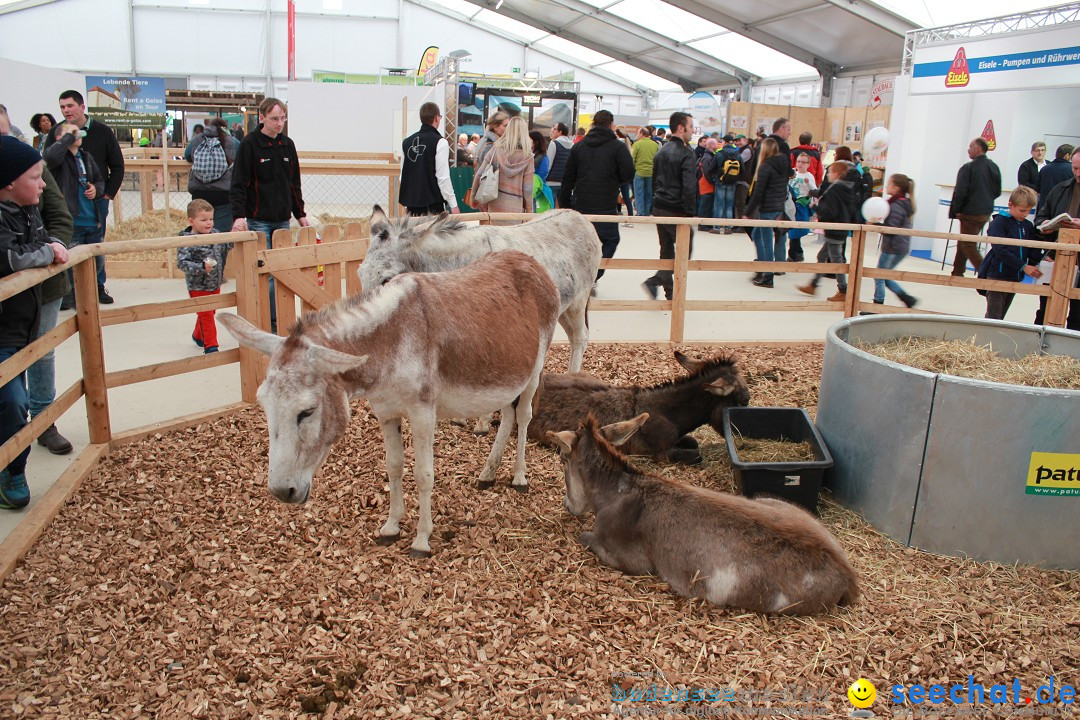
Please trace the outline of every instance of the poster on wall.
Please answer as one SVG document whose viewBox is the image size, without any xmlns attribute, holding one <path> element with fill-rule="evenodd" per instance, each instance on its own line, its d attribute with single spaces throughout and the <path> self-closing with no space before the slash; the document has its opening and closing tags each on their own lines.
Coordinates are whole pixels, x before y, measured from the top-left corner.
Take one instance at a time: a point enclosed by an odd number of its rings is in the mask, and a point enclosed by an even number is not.
<svg viewBox="0 0 1080 720">
<path fill-rule="evenodd" d="M 574 112 L 573 99 L 542 98 L 539 106 L 533 109 L 532 128 L 545 132 L 559 122 L 564 123 L 568 129 L 573 127 Z"/>
<path fill-rule="evenodd" d="M 892 105 L 894 89 L 894 79 L 887 79 L 879 82 L 870 89 L 868 107 L 875 108 L 885 105 Z"/>
<path fill-rule="evenodd" d="M 744 114 L 734 114 L 729 117 L 728 129 L 736 134 L 745 134 L 748 126 L 748 116 Z"/>
<path fill-rule="evenodd" d="M 693 117 L 698 133 L 709 135 L 715 132 L 723 133 L 722 119 L 719 105 L 713 93 L 699 91 L 690 95 L 688 99 L 690 113 Z"/>
<path fill-rule="evenodd" d="M 927 47 L 917 47 L 913 50 L 911 95 L 1010 90 L 1026 90 L 1061 87 L 1075 87 L 1077 75 L 1080 71 L 1080 49 L 1075 28 L 1032 33 L 1016 33 L 983 40 L 972 39 L 959 43 Z"/>
<path fill-rule="evenodd" d="M 129 128 L 161 129 L 166 123 L 165 83 L 162 77 L 110 76 L 86 76 L 86 91 L 85 100 L 88 114 L 99 119 L 114 128 Z"/>
<path fill-rule="evenodd" d="M 860 143 L 862 140 L 863 125 L 861 121 L 856 120 L 846 125 L 844 132 L 844 143 L 849 144 Z"/>
<path fill-rule="evenodd" d="M 980 136 L 987 142 L 988 151 L 992 151 L 996 149 L 996 137 L 992 120 L 988 120 Z"/>
</svg>

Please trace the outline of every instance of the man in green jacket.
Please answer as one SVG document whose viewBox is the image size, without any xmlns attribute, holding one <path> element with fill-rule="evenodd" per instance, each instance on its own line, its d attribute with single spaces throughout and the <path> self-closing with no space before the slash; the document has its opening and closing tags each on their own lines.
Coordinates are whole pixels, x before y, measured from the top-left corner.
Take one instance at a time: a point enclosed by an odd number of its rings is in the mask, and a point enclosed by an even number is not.
<svg viewBox="0 0 1080 720">
<path fill-rule="evenodd" d="M 643 125 L 638 132 L 638 139 L 633 143 L 631 153 L 635 168 L 634 191 L 636 210 L 639 216 L 652 215 L 653 193 L 653 160 L 659 149 L 658 144 L 651 139 L 648 127 Z"/>
</svg>

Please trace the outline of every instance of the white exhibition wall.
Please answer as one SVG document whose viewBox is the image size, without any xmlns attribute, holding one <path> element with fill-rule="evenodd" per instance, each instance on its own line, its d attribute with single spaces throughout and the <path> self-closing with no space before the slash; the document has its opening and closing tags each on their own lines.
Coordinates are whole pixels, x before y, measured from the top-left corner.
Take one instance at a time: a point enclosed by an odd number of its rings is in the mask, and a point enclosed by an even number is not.
<svg viewBox="0 0 1080 720">
<path fill-rule="evenodd" d="M 969 160 L 965 151 L 971 140 L 981 135 L 988 121 L 993 121 L 997 147 L 987 155 L 1001 169 L 1003 190 L 1015 188 L 1018 167 L 1030 154 L 1031 143 L 1040 140 L 1055 144 L 1047 149 L 1051 159 L 1060 138 L 1080 136 L 1080 87 L 957 94 L 910 95 L 910 75 L 897 76 L 890 127 L 892 139 L 887 158 L 886 174 L 902 173 L 915 179 L 917 211 L 914 218 L 914 227 L 926 230 L 935 230 L 940 189 L 937 184 L 954 184 L 958 169 Z M 913 238 L 913 249 L 929 249 L 933 244 L 927 239 Z"/>
<path fill-rule="evenodd" d="M 62 120 L 58 99 L 61 92 L 72 88 L 85 94 L 85 79 L 79 74 L 7 59 L 0 58 L 0 104 L 6 105 L 12 123 L 30 136 L 32 132 L 29 121 L 34 113 L 49 112 L 58 120 Z"/>
<path fill-rule="evenodd" d="M 284 0 L 272 0 L 268 38 L 266 0 L 232 0 L 209 7 L 191 4 L 188 0 L 131 0 L 130 14 L 127 0 L 63 0 L 0 15 L 0 57 L 94 74 L 131 73 L 133 69 L 140 75 L 197 78 L 201 89 L 262 91 L 267 81 L 267 43 L 275 93 L 287 76 L 287 31 Z M 395 0 L 343 0 L 342 11 L 324 10 L 322 0 L 298 0 L 296 78 L 309 79 L 314 70 L 375 74 L 383 67 L 416 67 L 424 50 L 434 44 L 443 55 L 462 48 L 473 54 L 462 65 L 462 71 L 484 74 L 510 74 L 513 68 L 539 71 L 542 77 L 573 71 L 583 96 L 602 95 L 625 111 L 621 98 L 641 103 L 633 86 L 588 70 L 586 63 L 550 55 L 421 5 Z"/>
</svg>

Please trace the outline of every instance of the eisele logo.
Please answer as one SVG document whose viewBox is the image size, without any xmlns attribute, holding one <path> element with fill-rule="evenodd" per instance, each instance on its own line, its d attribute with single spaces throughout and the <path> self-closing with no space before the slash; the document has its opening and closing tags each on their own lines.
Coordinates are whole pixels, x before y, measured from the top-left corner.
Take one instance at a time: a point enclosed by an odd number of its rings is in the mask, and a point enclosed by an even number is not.
<svg viewBox="0 0 1080 720">
<path fill-rule="evenodd" d="M 992 120 L 988 120 L 980 136 L 987 142 L 988 151 L 996 150 L 996 137 Z"/>
<path fill-rule="evenodd" d="M 964 87 L 968 85 L 970 77 L 965 49 L 961 46 L 957 51 L 945 81 L 945 87 Z"/>
</svg>

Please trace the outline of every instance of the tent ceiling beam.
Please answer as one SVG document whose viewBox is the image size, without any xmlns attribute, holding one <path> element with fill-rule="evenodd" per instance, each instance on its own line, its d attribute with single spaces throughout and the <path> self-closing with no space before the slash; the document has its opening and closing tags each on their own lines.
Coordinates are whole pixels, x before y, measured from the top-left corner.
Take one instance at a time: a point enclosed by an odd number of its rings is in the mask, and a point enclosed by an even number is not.
<svg viewBox="0 0 1080 720">
<path fill-rule="evenodd" d="M 827 4 L 819 4 L 775 15 L 759 20 L 744 24 L 748 28 L 757 28 L 761 26 L 800 16 L 820 10 L 830 6 Z"/>
<path fill-rule="evenodd" d="M 908 31 L 913 29 L 912 24 L 901 17 L 870 0 L 823 0 L 826 2 L 899 37 L 904 37 Z"/>
</svg>

